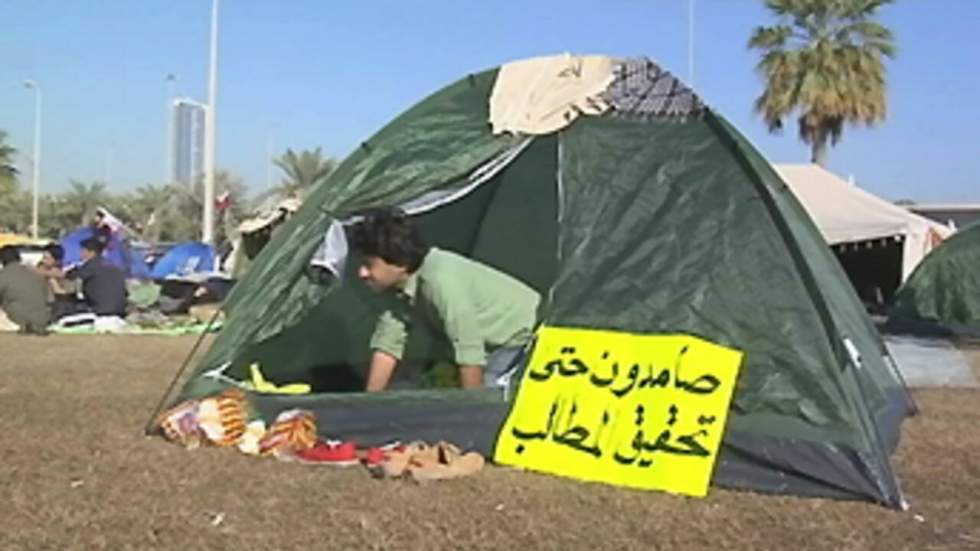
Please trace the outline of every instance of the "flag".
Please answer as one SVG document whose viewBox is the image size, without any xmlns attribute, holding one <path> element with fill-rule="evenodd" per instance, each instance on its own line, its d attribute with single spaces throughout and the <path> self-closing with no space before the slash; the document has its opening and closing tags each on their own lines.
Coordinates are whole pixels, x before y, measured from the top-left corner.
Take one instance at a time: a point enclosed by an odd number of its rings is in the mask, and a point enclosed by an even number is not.
<svg viewBox="0 0 980 551">
<path fill-rule="evenodd" d="M 101 224 L 109 229 L 112 233 L 116 233 L 125 228 L 125 224 L 119 219 L 113 215 L 104 207 L 100 207 L 96 209 L 96 213 L 101 216 Z"/>
<path fill-rule="evenodd" d="M 231 199 L 230 192 L 226 191 L 215 199 L 215 208 L 219 211 L 223 211 L 229 208 L 231 204 Z"/>
</svg>

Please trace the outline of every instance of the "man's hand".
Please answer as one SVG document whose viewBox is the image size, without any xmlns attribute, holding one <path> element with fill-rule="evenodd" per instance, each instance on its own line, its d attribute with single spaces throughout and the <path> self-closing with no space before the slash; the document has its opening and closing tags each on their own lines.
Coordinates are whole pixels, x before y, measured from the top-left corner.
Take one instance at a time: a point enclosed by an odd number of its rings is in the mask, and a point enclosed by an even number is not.
<svg viewBox="0 0 980 551">
<path fill-rule="evenodd" d="M 62 270 L 56 267 L 51 267 L 40 264 L 34 267 L 34 271 L 40 275 L 47 278 L 60 278 L 64 276 L 64 274 Z"/>
<path fill-rule="evenodd" d="M 460 381 L 460 386 L 464 389 L 474 389 L 483 387 L 483 366 L 477 365 L 459 365 Z"/>
<path fill-rule="evenodd" d="M 367 392 L 377 392 L 385 389 L 397 364 L 397 359 L 393 356 L 385 352 L 376 349 L 372 355 L 366 388 Z"/>
</svg>

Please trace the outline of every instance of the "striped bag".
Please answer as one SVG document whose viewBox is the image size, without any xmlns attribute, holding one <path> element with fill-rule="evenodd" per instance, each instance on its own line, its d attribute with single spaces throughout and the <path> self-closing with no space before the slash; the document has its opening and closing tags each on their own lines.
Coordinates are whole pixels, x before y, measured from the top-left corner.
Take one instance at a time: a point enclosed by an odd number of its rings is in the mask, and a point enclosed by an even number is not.
<svg viewBox="0 0 980 551">
<path fill-rule="evenodd" d="M 222 447 L 233 447 L 245 432 L 248 421 L 248 408 L 245 394 L 241 390 L 233 388 L 225 391 L 216 396 L 202 399 L 199 404 L 197 411 L 197 423 L 205 437 L 213 444 Z"/>
<path fill-rule="evenodd" d="M 159 415 L 156 420 L 156 425 L 160 427 L 166 439 L 182 446 L 187 449 L 195 449 L 201 445 L 202 435 L 197 420 L 198 400 L 190 400 L 179 404 Z"/>
<path fill-rule="evenodd" d="M 289 455 L 293 452 L 309 449 L 315 445 L 317 438 L 315 415 L 311 412 L 304 410 L 295 409 L 284 411 L 278 415 L 276 420 L 259 442 L 259 455 Z"/>
</svg>

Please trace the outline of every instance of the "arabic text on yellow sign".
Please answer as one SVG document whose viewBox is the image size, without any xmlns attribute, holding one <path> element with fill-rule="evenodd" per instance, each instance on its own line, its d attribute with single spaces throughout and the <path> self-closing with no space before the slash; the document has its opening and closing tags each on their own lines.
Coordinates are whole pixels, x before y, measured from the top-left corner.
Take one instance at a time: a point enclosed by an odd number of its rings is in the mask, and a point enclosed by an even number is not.
<svg viewBox="0 0 980 551">
<path fill-rule="evenodd" d="M 493 458 L 499 463 L 585 480 L 699 496 L 706 495 L 743 353 L 693 337 L 682 335 L 641 335 L 610 331 L 545 327 L 539 330 L 536 344 L 511 412 L 501 430 Z"/>
</svg>

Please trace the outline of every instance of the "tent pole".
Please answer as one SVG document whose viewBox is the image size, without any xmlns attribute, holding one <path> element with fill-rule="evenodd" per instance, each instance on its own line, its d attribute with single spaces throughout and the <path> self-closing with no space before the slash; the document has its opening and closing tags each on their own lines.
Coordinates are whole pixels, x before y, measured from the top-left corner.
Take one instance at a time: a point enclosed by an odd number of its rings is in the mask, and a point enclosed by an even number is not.
<svg viewBox="0 0 980 551">
<path fill-rule="evenodd" d="M 209 333 L 211 328 L 222 310 L 222 308 L 218 308 L 212 316 L 205 328 L 195 343 L 190 352 L 175 375 L 170 382 L 165 392 L 151 413 L 144 427 L 144 435 L 148 436 L 152 434 L 154 429 L 154 425 L 157 417 L 166 406 L 167 401 L 169 400 L 179 380 L 180 380 L 203 341 Z"/>
<path fill-rule="evenodd" d="M 906 380 L 898 366 L 896 361 L 888 349 L 882 338 L 879 337 L 879 344 L 883 350 L 882 353 L 886 363 L 892 372 L 897 378 L 901 384 L 903 392 L 910 410 L 910 416 L 918 415 L 921 411 L 911 392 Z"/>
</svg>

